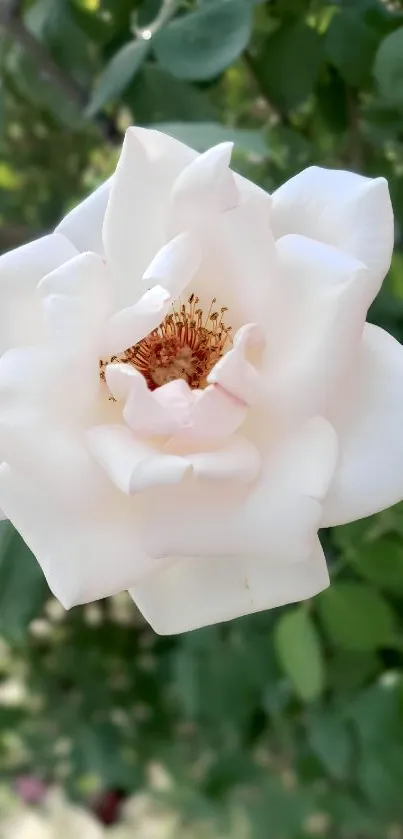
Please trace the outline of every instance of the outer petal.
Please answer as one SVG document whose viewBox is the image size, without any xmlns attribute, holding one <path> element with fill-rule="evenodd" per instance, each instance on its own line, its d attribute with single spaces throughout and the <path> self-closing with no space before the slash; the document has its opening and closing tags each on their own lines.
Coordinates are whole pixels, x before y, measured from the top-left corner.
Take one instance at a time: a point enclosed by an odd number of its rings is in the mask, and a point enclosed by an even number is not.
<svg viewBox="0 0 403 839">
<path fill-rule="evenodd" d="M 217 311 L 223 306 L 228 310 L 224 317 L 225 324 L 235 333 L 244 323 L 257 323 L 265 330 L 276 295 L 276 285 L 278 281 L 278 262 L 275 243 L 270 226 L 270 199 L 268 195 L 260 193 L 249 198 L 237 206 L 220 215 L 206 214 L 204 219 L 203 242 L 203 257 L 200 268 L 189 288 L 200 300 L 200 306 L 207 312 L 215 298 Z"/>
<path fill-rule="evenodd" d="M 56 232 L 64 234 L 75 246 L 79 252 L 92 251 L 100 255 L 104 254 L 102 235 L 103 223 L 112 183 L 111 177 L 93 192 L 82 202 L 68 213 L 56 228 Z"/>
<path fill-rule="evenodd" d="M 337 453 L 337 442 L 332 427 L 323 419 L 315 418 L 293 435 L 281 440 L 270 440 L 270 430 L 264 427 L 260 429 L 266 448 L 261 440 L 259 446 L 257 430 L 250 437 L 246 426 L 245 433 L 262 453 L 262 469 L 254 483 L 244 488 L 232 481 L 222 482 L 218 488 L 204 483 L 197 484 L 187 477 L 179 486 L 154 490 L 150 506 L 144 521 L 145 534 L 149 554 L 157 556 L 178 555 L 237 555 L 241 553 L 261 554 L 272 562 L 304 560 L 311 554 L 313 542 L 321 516 L 321 503 L 334 472 Z"/>
<path fill-rule="evenodd" d="M 73 257 L 77 252 L 73 245 L 61 234 L 50 234 L 1 256 L 0 262 L 0 354 L 10 347 L 20 346 L 35 343 L 40 339 L 42 332 L 41 304 L 35 290 L 42 277 Z"/>
<path fill-rule="evenodd" d="M 104 261 L 96 253 L 83 253 L 76 256 L 43 278 L 39 285 L 39 291 L 44 294 L 44 304 L 45 320 L 48 330 L 48 335 L 53 346 L 71 355 L 80 355 L 83 360 L 95 355 L 97 366 L 99 361 L 101 344 L 101 333 L 110 312 L 111 302 L 108 271 Z"/>
<path fill-rule="evenodd" d="M 3 464 L 0 468 L 0 502 L 7 516 L 21 534 L 41 565 L 51 589 L 55 595 L 66 608 L 116 593 L 129 587 L 142 577 L 161 568 L 163 564 L 146 556 L 139 541 L 138 530 L 138 508 L 134 499 L 127 499 L 120 493 L 111 492 L 106 502 L 94 508 L 92 515 L 69 511 L 56 502 L 51 493 L 43 493 L 23 478 L 14 470 Z"/>
<path fill-rule="evenodd" d="M 345 381 L 351 369 L 351 361 L 358 351 L 366 314 L 365 290 L 367 269 L 353 257 L 330 246 L 296 235 L 288 235 L 279 240 L 277 245 L 280 273 L 278 288 L 267 323 L 265 355 L 261 368 L 267 387 L 267 403 L 272 419 L 281 425 L 319 414 L 332 418 L 332 412 L 339 403 L 340 393 L 344 391 Z"/>
<path fill-rule="evenodd" d="M 21 348 L 6 352 L 0 360 L 0 459 L 6 461 L 49 494 L 62 505 L 75 509 L 89 509 L 96 499 L 102 495 L 107 484 L 102 472 L 89 455 L 83 441 L 79 423 L 83 423 L 83 408 L 88 408 L 88 394 L 78 377 L 76 368 L 60 364 L 60 359 L 40 348 Z"/>
<path fill-rule="evenodd" d="M 221 143 L 200 155 L 183 170 L 174 183 L 167 213 L 167 222 L 170 235 L 175 235 L 189 228 L 203 228 L 206 221 L 238 205 L 239 201 L 239 196 L 234 176 L 229 167 L 233 147 L 233 143 Z"/>
<path fill-rule="evenodd" d="M 367 324 L 364 332 L 360 356 L 355 367 L 350 389 L 340 406 L 339 419 L 335 422 L 340 441 L 340 459 L 330 491 L 324 507 L 323 526 L 341 524 L 370 515 L 394 504 L 403 498 L 403 347 L 390 335 L 378 327 Z"/>
<path fill-rule="evenodd" d="M 350 254 L 367 266 L 369 270 L 368 277 L 367 304 L 369 305 L 378 292 L 390 264 L 394 238 L 393 215 L 387 183 L 384 178 L 370 179 L 349 172 L 311 167 L 291 179 L 273 194 L 273 211 L 272 222 L 275 236 L 280 237 L 288 233 L 297 233 L 336 247 Z"/>
<path fill-rule="evenodd" d="M 247 553 L 241 556 L 227 557 L 218 556 L 204 557 L 195 556 L 178 559 L 171 567 L 137 584 L 129 590 L 137 605 L 157 633 L 164 634 L 179 633 L 292 602 L 304 600 L 315 595 L 328 586 L 329 580 L 326 562 L 318 540 L 311 557 L 304 562 L 277 564 L 268 561 L 262 556 L 255 556 Z"/>
<path fill-rule="evenodd" d="M 126 306 L 136 302 L 142 293 L 141 279 L 147 267 L 168 238 L 165 229 L 165 212 L 172 185 L 184 167 L 193 159 L 194 153 L 165 136 L 131 127 L 126 134 L 120 159 L 115 174 L 105 217 L 103 237 L 106 255 L 111 265 L 116 287 L 118 306 Z"/>
<path fill-rule="evenodd" d="M 118 488 L 127 495 L 131 495 L 154 486 L 179 483 L 190 466 L 181 456 L 166 454 L 161 450 L 137 438 L 126 425 L 103 425 L 89 429 L 87 437 L 91 452 Z"/>
</svg>

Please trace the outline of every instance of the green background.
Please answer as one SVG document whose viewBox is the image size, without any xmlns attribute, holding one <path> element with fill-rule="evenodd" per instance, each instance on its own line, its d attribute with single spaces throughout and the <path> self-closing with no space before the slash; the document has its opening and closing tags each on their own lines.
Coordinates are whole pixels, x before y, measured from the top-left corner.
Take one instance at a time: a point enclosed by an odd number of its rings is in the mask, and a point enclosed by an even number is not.
<svg viewBox="0 0 403 839">
<path fill-rule="evenodd" d="M 11 785 L 19 775 L 32 774 L 46 782 L 60 782 L 72 797 L 89 805 L 102 790 L 119 790 L 124 796 L 148 787 L 151 763 L 164 766 L 173 782 L 157 795 L 178 810 L 187 835 L 276 839 L 403 837 L 403 506 L 399 506 L 376 517 L 322 534 L 332 576 L 332 587 L 313 601 L 173 638 L 157 638 L 125 595 L 64 613 L 52 599 L 36 562 L 6 522 L 0 529 L 0 757 L 3 783 Z M 300 0 L 184 0 L 180 2 L 151 0 L 42 0 L 4 3 L 0 6 L 0 250 L 4 251 L 49 230 L 64 213 L 113 170 L 125 128 L 132 122 L 157 126 L 201 150 L 226 138 L 235 139 L 234 167 L 269 190 L 312 163 L 388 177 L 396 218 L 396 251 L 391 271 L 369 317 L 403 340 L 403 9 L 400 2 Z"/>
</svg>

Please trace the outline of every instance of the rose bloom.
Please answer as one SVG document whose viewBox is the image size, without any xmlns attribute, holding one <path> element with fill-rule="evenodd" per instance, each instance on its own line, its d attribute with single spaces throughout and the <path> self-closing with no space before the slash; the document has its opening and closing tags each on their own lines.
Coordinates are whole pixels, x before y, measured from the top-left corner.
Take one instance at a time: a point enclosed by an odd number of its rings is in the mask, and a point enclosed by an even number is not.
<svg viewBox="0 0 403 839">
<path fill-rule="evenodd" d="M 65 217 L 53 233 L 1 257 L 2 356 L 0 360 L 0 505 L 40 562 L 52 591 L 66 608 L 127 589 L 157 633 L 175 633 L 313 596 L 328 585 L 328 573 L 317 529 L 365 517 L 403 498 L 403 349 L 391 336 L 364 319 L 389 267 L 393 244 L 393 217 L 386 180 L 368 179 L 348 172 L 308 168 L 271 195 L 230 171 L 231 143 L 220 144 L 201 155 L 159 131 L 129 128 L 114 176 Z"/>
</svg>

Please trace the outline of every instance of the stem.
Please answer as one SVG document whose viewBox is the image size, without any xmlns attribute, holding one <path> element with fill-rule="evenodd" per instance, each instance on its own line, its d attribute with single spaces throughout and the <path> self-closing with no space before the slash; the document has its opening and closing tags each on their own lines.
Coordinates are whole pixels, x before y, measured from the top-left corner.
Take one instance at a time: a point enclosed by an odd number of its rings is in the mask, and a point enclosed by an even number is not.
<svg viewBox="0 0 403 839">
<path fill-rule="evenodd" d="M 149 40 L 167 23 L 177 10 L 180 0 L 163 0 L 160 10 L 154 20 L 147 26 L 140 29 L 135 27 L 134 32 L 136 37 L 142 40 Z"/>
</svg>

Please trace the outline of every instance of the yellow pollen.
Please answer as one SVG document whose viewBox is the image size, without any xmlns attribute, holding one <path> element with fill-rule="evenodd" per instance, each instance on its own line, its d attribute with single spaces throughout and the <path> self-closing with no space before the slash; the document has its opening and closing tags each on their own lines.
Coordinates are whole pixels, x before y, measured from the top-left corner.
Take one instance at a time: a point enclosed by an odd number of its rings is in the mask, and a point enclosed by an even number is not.
<svg viewBox="0 0 403 839">
<path fill-rule="evenodd" d="M 100 361 L 100 378 L 105 381 L 105 368 L 108 363 L 119 362 L 133 365 L 145 378 L 150 391 L 176 379 L 184 379 L 191 388 L 197 389 L 206 387 L 208 375 L 217 361 L 223 354 L 227 342 L 231 340 L 231 327 L 227 327 L 224 322 L 224 316 L 227 311 L 225 307 L 216 309 L 216 301 L 214 297 L 206 316 L 199 306 L 199 298 L 192 294 L 186 304 L 177 303 L 159 326 L 139 342 L 118 355 Z"/>
</svg>

